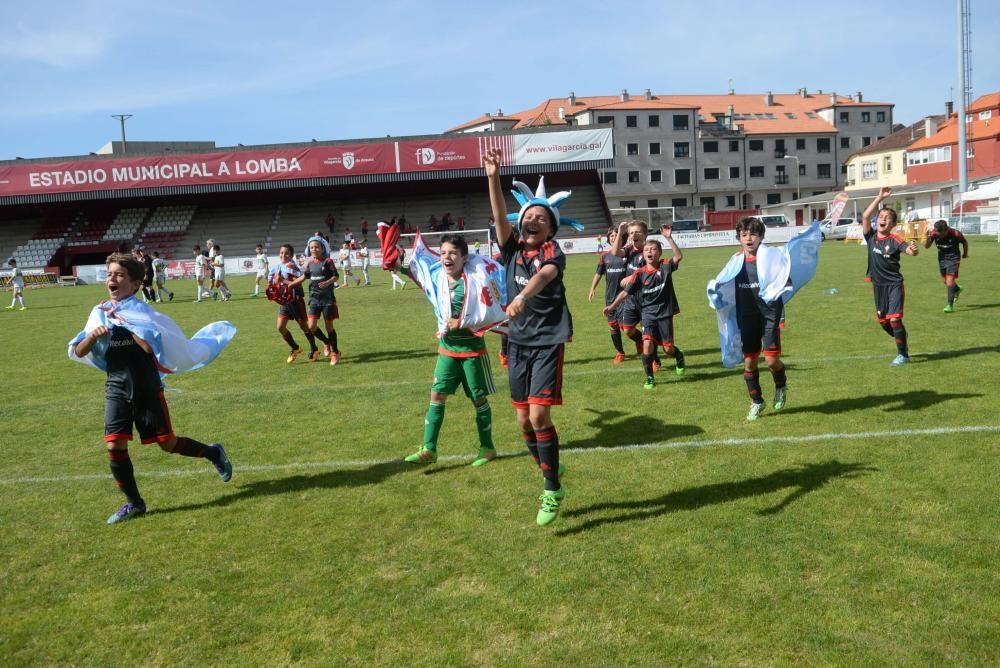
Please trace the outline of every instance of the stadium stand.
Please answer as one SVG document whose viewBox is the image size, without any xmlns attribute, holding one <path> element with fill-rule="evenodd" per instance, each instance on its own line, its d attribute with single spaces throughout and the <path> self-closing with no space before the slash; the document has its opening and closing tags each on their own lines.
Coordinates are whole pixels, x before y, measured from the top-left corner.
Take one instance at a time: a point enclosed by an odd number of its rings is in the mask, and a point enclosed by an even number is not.
<svg viewBox="0 0 1000 668">
<path fill-rule="evenodd" d="M 125 240 L 131 241 L 135 238 L 138 231 L 143 222 L 148 215 L 149 209 L 145 208 L 125 208 L 120 210 L 108 229 L 103 239 L 105 241 Z"/>
<path fill-rule="evenodd" d="M 196 205 L 170 205 L 156 208 L 148 217 L 146 224 L 138 238 L 138 243 L 149 253 L 156 251 L 165 259 L 173 259 L 177 256 L 187 258 L 186 254 L 180 253 L 177 249 L 188 232 L 190 224 L 196 212 Z"/>
<path fill-rule="evenodd" d="M 181 243 L 180 256 L 186 258 L 189 254 L 190 248 L 198 243 L 204 250 L 208 238 L 215 239 L 223 248 L 224 255 L 232 257 L 253 255 L 255 245 L 262 242 L 271 227 L 275 216 L 276 204 L 258 204 L 254 205 L 199 206 L 191 219 Z"/>
</svg>

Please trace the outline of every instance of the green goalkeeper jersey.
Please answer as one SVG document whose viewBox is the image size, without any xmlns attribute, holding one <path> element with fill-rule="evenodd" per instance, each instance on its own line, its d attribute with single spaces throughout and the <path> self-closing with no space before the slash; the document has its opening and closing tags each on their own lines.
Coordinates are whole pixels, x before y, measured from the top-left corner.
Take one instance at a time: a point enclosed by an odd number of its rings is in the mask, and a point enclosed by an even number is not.
<svg viewBox="0 0 1000 668">
<path fill-rule="evenodd" d="M 483 337 L 477 336 L 468 329 L 457 329 L 449 332 L 440 338 L 439 352 L 450 357 L 472 357 L 486 354 L 486 345 Z M 465 292 L 465 281 L 460 279 L 450 283 L 449 289 L 451 296 L 451 317 L 456 318 L 460 316 L 464 304 Z"/>
</svg>

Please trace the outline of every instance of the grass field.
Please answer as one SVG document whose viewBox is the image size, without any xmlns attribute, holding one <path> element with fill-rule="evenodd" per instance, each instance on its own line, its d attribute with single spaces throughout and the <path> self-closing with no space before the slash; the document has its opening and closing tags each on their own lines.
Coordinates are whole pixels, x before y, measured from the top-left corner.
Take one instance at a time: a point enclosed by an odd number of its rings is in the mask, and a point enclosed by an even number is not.
<svg viewBox="0 0 1000 668">
<path fill-rule="evenodd" d="M 103 376 L 66 358 L 66 345 L 104 294 L 102 286 L 29 291 L 25 312 L 1 312 L 0 491 L 0 665 L 744 665 L 998 665 L 1000 661 L 1000 457 L 997 395 L 1000 247 L 991 239 L 973 239 L 956 313 L 947 316 L 934 251 L 903 259 L 912 365 L 889 368 L 896 347 L 875 322 L 862 249 L 837 242 L 823 244 L 819 274 L 788 306 L 783 345 L 789 370 L 789 404 L 749 425 L 744 419 L 749 404 L 741 372 L 720 367 L 715 319 L 703 291 L 733 249 L 690 250 L 675 280 L 683 313 L 675 321 L 677 341 L 687 355 L 688 373 L 679 379 L 668 369 L 651 393 L 635 357 L 615 368 L 600 305 L 586 303 L 594 256 L 572 256 L 566 276 L 576 332 L 565 366 L 565 405 L 553 411 L 568 469 L 563 514 L 547 529 L 534 525 L 542 479 L 524 450 L 501 375 L 493 402 L 496 442 L 505 456 L 483 468 L 470 468 L 475 439 L 473 411 L 462 395 L 450 401 L 437 465 L 422 469 L 400 461 L 420 444 L 435 354 L 433 316 L 418 289 L 390 292 L 386 273 L 373 288 L 339 290 L 342 365 L 283 362 L 288 350 L 274 330 L 274 304 L 248 298 L 250 278 L 235 278 L 233 302 L 192 304 L 193 282 L 171 282 L 179 298 L 161 307 L 191 333 L 210 320 L 231 319 L 241 331 L 222 356 L 206 369 L 169 379 L 167 396 L 177 433 L 225 443 L 235 466 L 234 479 L 223 485 L 207 462 L 166 455 L 154 446 L 133 446 L 138 482 L 151 511 L 140 519 L 110 528 L 103 522 L 123 501 L 110 478 L 102 442 Z M 761 378 L 769 402 L 774 389 L 766 372 Z"/>
</svg>

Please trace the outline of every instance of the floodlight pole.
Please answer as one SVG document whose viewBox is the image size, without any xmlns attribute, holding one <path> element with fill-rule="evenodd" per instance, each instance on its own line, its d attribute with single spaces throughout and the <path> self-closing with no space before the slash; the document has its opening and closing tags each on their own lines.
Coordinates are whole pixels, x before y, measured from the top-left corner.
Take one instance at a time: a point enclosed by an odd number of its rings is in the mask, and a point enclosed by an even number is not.
<svg viewBox="0 0 1000 668">
<path fill-rule="evenodd" d="M 125 121 L 133 116 L 132 114 L 116 114 L 110 116 L 119 119 L 121 127 L 122 147 L 122 151 L 123 153 L 127 152 L 127 148 L 125 128 Z"/>
</svg>

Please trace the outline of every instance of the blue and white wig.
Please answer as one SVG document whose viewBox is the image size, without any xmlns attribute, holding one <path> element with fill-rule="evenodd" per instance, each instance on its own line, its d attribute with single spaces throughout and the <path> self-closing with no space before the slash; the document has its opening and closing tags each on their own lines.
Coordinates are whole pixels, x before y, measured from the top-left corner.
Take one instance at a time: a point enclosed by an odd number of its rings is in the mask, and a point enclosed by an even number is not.
<svg viewBox="0 0 1000 668">
<path fill-rule="evenodd" d="M 576 220 L 561 217 L 559 208 L 571 195 L 572 191 L 561 191 L 550 197 L 546 195 L 544 183 L 544 176 L 540 176 L 538 186 L 534 194 L 527 185 L 516 180 L 512 184 L 515 189 L 511 191 L 516 200 L 522 206 L 517 214 L 508 214 L 508 220 L 515 224 L 519 233 L 524 215 L 531 206 L 542 206 L 548 211 L 552 220 L 553 231 L 550 238 L 556 235 L 561 224 L 565 224 L 578 231 L 584 230 L 584 226 Z"/>
<path fill-rule="evenodd" d="M 314 235 L 309 238 L 306 243 L 306 257 L 310 256 L 309 246 L 311 242 L 316 241 L 320 243 L 324 249 L 324 257 L 330 257 L 331 251 L 329 243 L 326 239 L 320 236 Z"/>
</svg>

